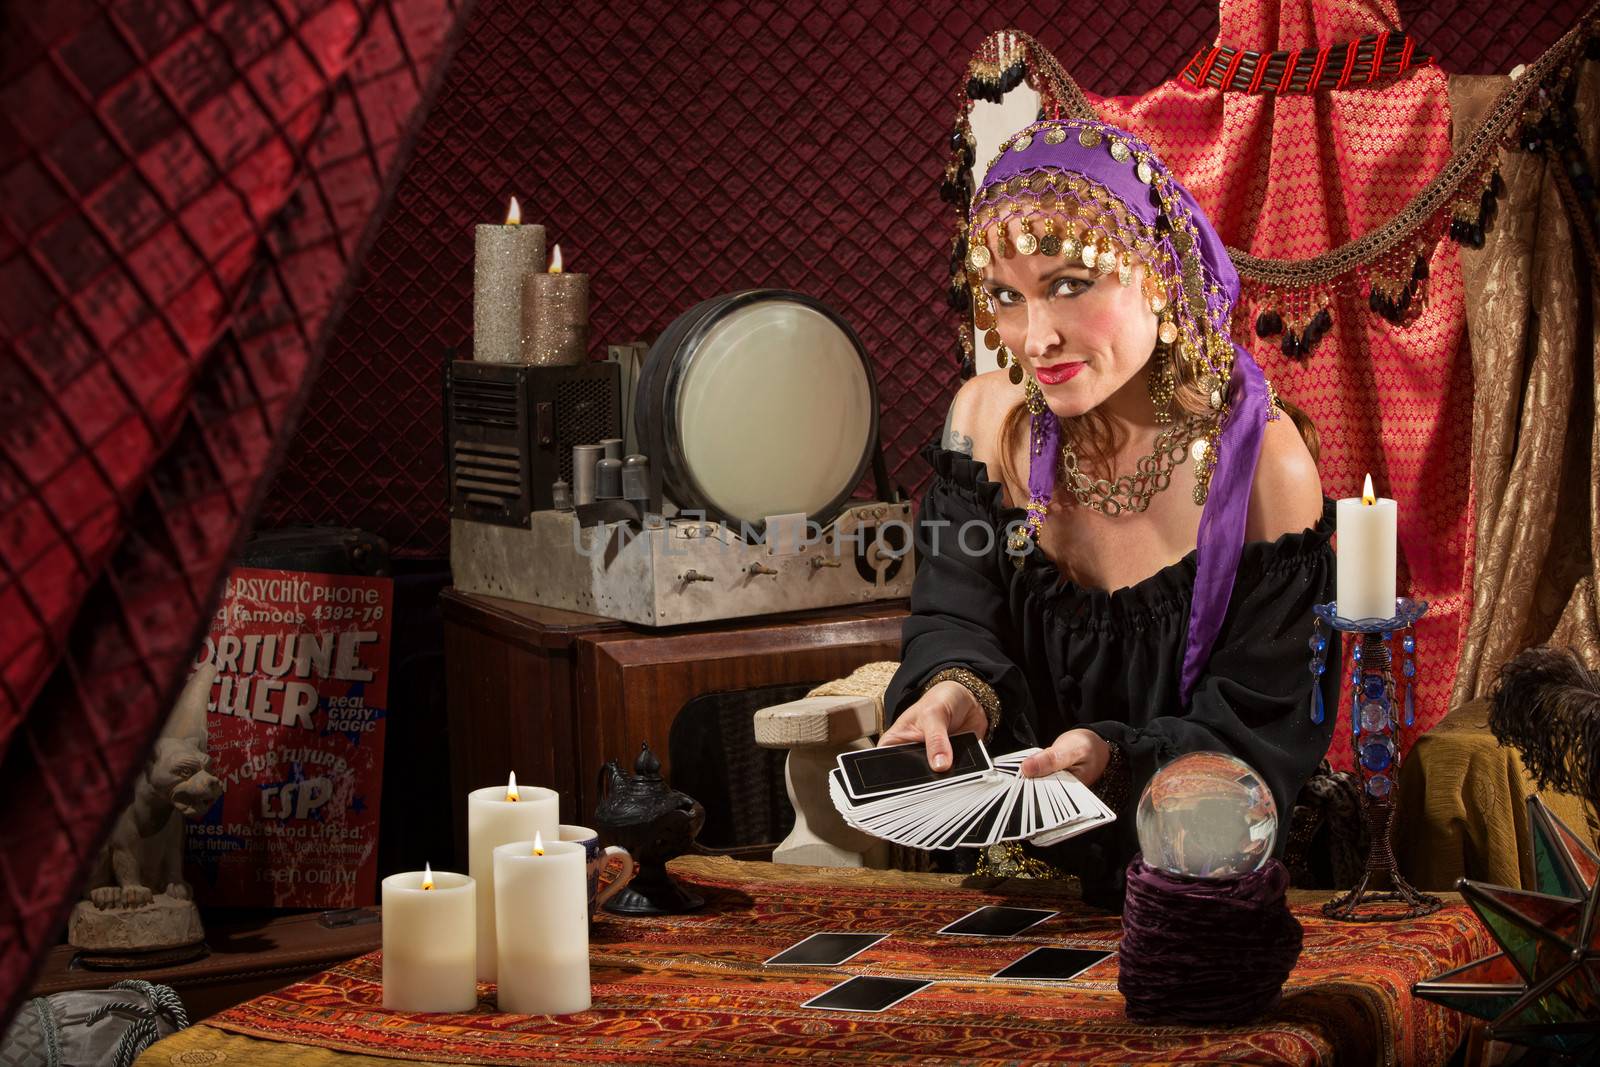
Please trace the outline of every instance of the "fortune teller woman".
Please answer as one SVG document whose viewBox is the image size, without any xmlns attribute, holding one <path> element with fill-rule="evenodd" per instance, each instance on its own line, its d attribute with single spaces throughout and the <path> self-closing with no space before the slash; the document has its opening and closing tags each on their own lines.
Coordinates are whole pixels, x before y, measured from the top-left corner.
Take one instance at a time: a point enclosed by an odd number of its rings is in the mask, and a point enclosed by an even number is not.
<svg viewBox="0 0 1600 1067">
<path fill-rule="evenodd" d="M 1229 318 L 1240 284 L 1220 238 L 1199 206 L 1144 142 L 1094 120 L 1048 120 L 1031 125 L 1005 141 L 970 204 L 965 258 L 976 323 L 998 347 L 1001 369 L 973 377 L 957 390 L 940 444 L 921 450 L 934 469 L 914 534 L 920 562 L 902 635 L 901 663 L 885 695 L 885 745 L 923 740 L 935 770 L 949 765 L 949 734 L 973 730 L 994 754 L 1038 746 L 1021 771 L 1035 777 L 1065 769 L 1095 790 L 1118 815 L 1117 822 L 1010 861 L 1080 876 L 1088 900 L 1114 907 L 1120 902 L 1123 870 L 1137 849 L 1133 806 L 1157 767 L 1185 752 L 1210 749 L 1239 756 L 1271 785 L 1281 821 L 1280 855 L 1291 805 L 1329 747 L 1334 715 L 1312 724 L 1312 685 L 1335 707 L 1336 671 L 1319 678 L 1307 670 L 1314 605 L 1334 598 L 1333 503 L 1322 496 L 1309 421 L 1277 396 L 1250 355 L 1230 340 Z"/>
</svg>

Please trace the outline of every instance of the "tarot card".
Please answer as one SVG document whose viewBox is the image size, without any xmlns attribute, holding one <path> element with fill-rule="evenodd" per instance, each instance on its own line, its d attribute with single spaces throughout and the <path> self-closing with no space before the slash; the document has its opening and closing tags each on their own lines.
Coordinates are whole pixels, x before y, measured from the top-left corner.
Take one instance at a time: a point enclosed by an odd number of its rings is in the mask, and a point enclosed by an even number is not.
<svg viewBox="0 0 1600 1067">
<path fill-rule="evenodd" d="M 928 980 L 875 976 L 856 976 L 803 1003 L 800 1007 L 859 1012 L 881 1012 L 930 984 Z"/>
<path fill-rule="evenodd" d="M 938 933 L 962 936 L 995 937 L 1013 937 L 1057 915 L 1058 911 L 1004 906 L 986 906 L 979 908 L 941 929 Z"/>
<path fill-rule="evenodd" d="M 838 757 L 838 767 L 842 771 L 848 796 L 858 801 L 935 783 L 949 783 L 979 776 L 992 769 L 992 762 L 977 735 L 969 732 L 951 736 L 952 762 L 949 771 L 935 772 L 927 762 L 926 745 L 922 742 L 845 752 Z"/>
<path fill-rule="evenodd" d="M 887 936 L 882 934 L 836 932 L 819 932 L 800 941 L 765 961 L 765 966 L 837 966 L 853 958 Z"/>
<path fill-rule="evenodd" d="M 1069 981 L 1112 955 L 1110 951 L 1045 946 L 1038 948 L 994 973 L 992 978 L 1006 980 L 1049 981 Z"/>
<path fill-rule="evenodd" d="M 953 847 L 964 835 L 971 822 L 991 804 L 995 795 L 995 783 L 979 779 L 978 788 L 968 791 L 958 802 L 944 806 L 939 816 L 926 825 L 919 839 L 922 843 L 920 847 L 932 849 Z"/>
</svg>

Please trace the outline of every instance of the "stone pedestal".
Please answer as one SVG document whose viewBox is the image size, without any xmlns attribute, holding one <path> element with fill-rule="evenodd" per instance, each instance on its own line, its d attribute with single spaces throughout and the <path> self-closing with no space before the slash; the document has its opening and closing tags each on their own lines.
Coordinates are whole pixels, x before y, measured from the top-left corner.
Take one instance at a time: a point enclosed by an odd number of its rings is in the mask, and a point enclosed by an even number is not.
<svg viewBox="0 0 1600 1067">
<path fill-rule="evenodd" d="M 94 952 L 134 953 L 192 945 L 203 940 L 204 934 L 198 910 L 193 902 L 161 894 L 153 897 L 150 903 L 137 908 L 117 907 L 103 909 L 84 899 L 76 905 L 69 920 L 68 942 L 75 947 Z"/>
</svg>

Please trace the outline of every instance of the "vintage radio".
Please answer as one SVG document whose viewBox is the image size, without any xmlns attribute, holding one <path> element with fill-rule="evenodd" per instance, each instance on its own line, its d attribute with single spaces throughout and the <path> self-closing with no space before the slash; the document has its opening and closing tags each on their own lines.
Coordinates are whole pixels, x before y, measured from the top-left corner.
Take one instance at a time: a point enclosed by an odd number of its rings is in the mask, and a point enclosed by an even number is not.
<svg viewBox="0 0 1600 1067">
<path fill-rule="evenodd" d="M 449 364 L 444 396 L 447 415 L 448 482 L 451 519 L 525 528 L 531 511 L 555 507 L 551 489 L 558 480 L 572 481 L 573 446 L 618 436 L 621 428 L 620 366 L 610 361 L 551 367 L 456 360 Z"/>
<path fill-rule="evenodd" d="M 448 395 L 453 578 L 459 589 L 657 626 L 697 622 L 909 596 L 913 568 L 910 504 L 889 482 L 878 438 L 877 390 L 872 364 L 854 331 L 833 311 L 812 298 L 783 290 L 754 290 L 714 297 L 678 317 L 638 362 L 623 345 L 605 362 L 561 369 L 461 362 L 452 365 Z M 641 454 L 624 455 L 616 414 L 626 393 Z M 877 498 L 860 501 L 852 496 L 870 466 Z"/>
</svg>

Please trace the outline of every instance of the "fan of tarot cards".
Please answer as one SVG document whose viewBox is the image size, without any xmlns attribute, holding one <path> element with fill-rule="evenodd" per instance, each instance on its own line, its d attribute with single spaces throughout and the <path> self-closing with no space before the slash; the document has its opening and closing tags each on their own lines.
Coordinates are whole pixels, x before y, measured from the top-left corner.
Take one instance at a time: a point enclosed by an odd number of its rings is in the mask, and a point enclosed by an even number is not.
<svg viewBox="0 0 1600 1067">
<path fill-rule="evenodd" d="M 979 847 L 1025 838 L 1038 845 L 1054 844 L 1115 820 L 1115 815 L 1089 788 L 1068 772 L 1060 771 L 1044 777 L 1026 778 L 1019 773 L 1023 760 L 1041 750 L 1033 747 L 992 758 L 974 732 L 950 736 L 952 759 L 950 770 L 935 773 L 929 765 L 924 742 L 844 752 L 828 777 L 831 799 L 847 823 L 867 833 L 895 843 L 923 849 Z"/>
</svg>

